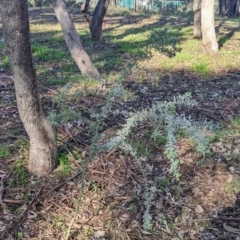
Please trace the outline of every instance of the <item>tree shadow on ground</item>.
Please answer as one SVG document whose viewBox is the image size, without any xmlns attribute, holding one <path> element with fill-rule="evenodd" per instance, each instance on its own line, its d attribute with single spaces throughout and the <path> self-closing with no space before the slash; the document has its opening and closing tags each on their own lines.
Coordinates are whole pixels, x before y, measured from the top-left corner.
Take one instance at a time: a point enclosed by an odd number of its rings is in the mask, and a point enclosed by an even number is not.
<svg viewBox="0 0 240 240">
<path fill-rule="evenodd" d="M 94 44 L 91 40 L 87 29 L 84 33 L 80 33 L 80 38 L 85 49 L 92 58 L 94 63 L 101 73 L 112 73 L 120 70 L 124 65 L 133 66 L 141 59 L 146 59 L 150 57 L 153 49 L 170 57 L 172 57 L 181 50 L 177 45 L 181 43 L 182 39 L 182 35 L 179 30 L 173 31 L 169 31 L 165 28 L 158 27 L 154 24 L 150 25 L 150 29 L 153 25 L 154 29 L 149 35 L 148 38 L 143 40 L 141 39 L 135 38 L 131 41 L 124 41 L 121 39 L 130 34 L 137 34 L 149 30 L 144 28 L 135 31 L 128 31 L 115 39 L 109 35 L 104 36 L 106 41 L 104 44 Z M 69 53 L 62 35 L 61 31 L 50 31 L 47 32 L 33 33 L 32 32 L 31 37 L 33 44 L 33 50 L 35 51 L 36 59 L 36 63 L 43 64 L 45 59 L 49 59 L 53 62 L 59 62 L 57 58 L 61 53 L 65 52 L 65 58 L 70 58 L 70 53 Z M 34 45 L 39 45 L 39 48 L 34 47 Z"/>
<path fill-rule="evenodd" d="M 236 32 L 240 30 L 240 27 L 237 27 L 233 29 L 225 35 L 220 38 L 218 42 L 219 44 L 219 49 L 220 49 L 232 38 L 235 33 Z"/>
<path fill-rule="evenodd" d="M 220 21 L 218 25 L 218 26 L 215 27 L 216 34 L 218 34 L 220 31 L 220 29 L 224 24 L 226 20 L 222 20 L 224 21 Z"/>
</svg>

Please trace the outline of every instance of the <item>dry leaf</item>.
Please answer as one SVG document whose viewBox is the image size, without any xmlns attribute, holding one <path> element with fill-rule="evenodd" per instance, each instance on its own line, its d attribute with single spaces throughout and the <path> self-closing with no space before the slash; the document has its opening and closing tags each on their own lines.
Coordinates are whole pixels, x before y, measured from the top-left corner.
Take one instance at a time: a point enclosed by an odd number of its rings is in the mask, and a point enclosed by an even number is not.
<svg viewBox="0 0 240 240">
<path fill-rule="evenodd" d="M 122 216 L 120 218 L 121 221 L 126 221 L 130 219 L 130 218 L 129 214 L 122 214 Z"/>
<path fill-rule="evenodd" d="M 227 183 L 231 183 L 233 180 L 233 175 L 228 174 L 230 175 L 228 175 Z"/>
<path fill-rule="evenodd" d="M 225 222 L 223 225 L 224 230 L 228 231 L 229 232 L 236 233 L 240 233 L 240 229 L 231 227 L 232 226 L 227 226 L 227 225 Z"/>
<path fill-rule="evenodd" d="M 233 152 L 231 153 L 235 156 L 237 156 L 239 153 L 239 148 L 235 148 Z"/>
<path fill-rule="evenodd" d="M 3 205 L 2 197 L 3 195 L 4 188 L 3 181 L 3 177 L 4 179 L 5 175 L 0 175 L 0 204 Z"/>
<path fill-rule="evenodd" d="M 201 214 L 205 211 L 204 210 L 200 205 L 197 205 L 195 209 L 195 211 L 197 214 Z"/>
<path fill-rule="evenodd" d="M 32 219 L 37 218 L 38 214 L 32 211 L 29 211 L 28 215 L 27 216 L 28 219 Z"/>
<path fill-rule="evenodd" d="M 105 235 L 105 231 L 101 230 L 97 230 L 99 231 L 94 232 L 94 236 L 98 238 L 106 236 Z"/>
</svg>

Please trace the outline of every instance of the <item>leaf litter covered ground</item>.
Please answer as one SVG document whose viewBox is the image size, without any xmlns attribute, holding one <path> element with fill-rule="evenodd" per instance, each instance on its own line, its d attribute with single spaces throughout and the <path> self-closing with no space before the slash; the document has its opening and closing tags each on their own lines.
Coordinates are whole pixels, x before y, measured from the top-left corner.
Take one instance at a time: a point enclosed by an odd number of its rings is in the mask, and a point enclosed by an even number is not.
<svg viewBox="0 0 240 240">
<path fill-rule="evenodd" d="M 140 140 L 140 145 L 150 147 L 151 153 L 140 149 L 139 162 L 118 150 L 99 154 L 87 165 L 89 158 L 89 137 L 83 126 L 75 121 L 57 126 L 59 145 L 59 151 L 63 157 L 58 156 L 64 162 L 65 157 L 70 163 L 70 169 L 61 164 L 49 178 L 40 180 L 28 174 L 25 168 L 27 156 L 28 140 L 17 111 L 11 72 L 5 68 L 1 69 L 0 82 L 0 118 L 1 124 L 0 133 L 1 154 L 0 158 L 1 182 L 0 194 L 3 189 L 3 203 L 0 210 L 0 239 L 204 239 L 240 239 L 239 213 L 240 169 L 239 165 L 240 149 L 239 133 L 240 129 L 239 117 L 240 71 L 235 65 L 239 61 L 237 57 L 226 66 L 220 68 L 216 59 L 207 70 L 209 59 L 205 59 L 202 65 L 192 65 L 202 73 L 195 73 L 189 69 L 189 61 L 176 62 L 176 69 L 171 69 L 167 58 L 160 56 L 165 64 L 162 68 L 157 62 L 159 54 L 144 59 L 140 56 L 134 57 L 133 52 L 122 53 L 120 64 L 115 60 L 115 65 L 108 65 L 112 57 L 111 51 L 123 52 L 123 46 L 119 47 L 119 43 L 109 43 L 110 47 L 106 46 L 89 46 L 87 50 L 99 53 L 93 56 L 102 72 L 118 71 L 130 62 L 139 63 L 126 76 L 123 83 L 124 88 L 133 94 L 135 98 L 113 104 L 112 115 L 105 122 L 106 126 L 101 134 L 107 138 L 114 135 L 124 120 L 127 113 L 148 107 L 157 101 L 170 100 L 176 95 L 191 91 L 192 97 L 199 102 L 198 108 L 190 109 L 186 112 L 198 120 L 207 119 L 217 123 L 221 123 L 224 127 L 211 145 L 211 154 L 204 158 L 197 155 L 188 140 L 184 138 L 178 142 L 179 156 L 182 160 L 180 181 L 175 180 L 169 172 L 169 164 L 163 155 L 164 143 L 151 141 L 146 134 L 149 123 L 140 124 L 134 131 L 135 138 Z M 47 112 L 57 107 L 50 101 L 56 94 L 57 88 L 51 80 L 55 75 L 64 80 L 64 64 L 70 64 L 68 58 L 46 63 L 40 58 L 36 58 L 37 71 L 40 82 L 40 90 L 42 101 Z M 138 28 L 146 28 L 151 24 L 152 18 L 125 15 L 115 17 L 110 15 L 106 21 L 105 29 L 123 27 L 130 30 L 137 23 Z M 89 94 L 82 99 L 68 102 L 69 106 L 81 109 L 87 117 L 91 114 L 91 107 L 100 108 L 104 103 L 104 97 Z M 38 9 L 30 12 L 32 24 L 47 21 L 55 22 L 51 11 Z M 146 195 L 152 200 L 150 211 L 152 228 L 148 230 L 143 229 L 143 216 L 146 211 Z M 240 35 L 236 36 L 228 42 L 223 51 L 234 51 L 235 39 Z M 45 40 L 45 28 L 37 33 L 36 38 Z M 72 66 L 73 79 L 79 70 Z M 86 25 L 76 14 L 73 19 Z M 153 185 L 157 190 L 152 194 L 148 191 Z M 64 44 L 58 43 L 62 51 L 67 51 Z M 212 73 L 208 75 L 200 69 Z M 45 73 L 43 65 L 48 69 Z M 56 35 L 61 34 L 56 30 Z"/>
</svg>

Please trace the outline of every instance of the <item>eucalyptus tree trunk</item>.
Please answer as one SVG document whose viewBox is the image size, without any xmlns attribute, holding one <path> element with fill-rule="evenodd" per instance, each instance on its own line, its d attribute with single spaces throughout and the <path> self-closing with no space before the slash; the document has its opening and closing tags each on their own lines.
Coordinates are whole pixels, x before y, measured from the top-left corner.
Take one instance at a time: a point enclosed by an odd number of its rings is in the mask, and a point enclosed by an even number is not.
<svg viewBox="0 0 240 240">
<path fill-rule="evenodd" d="M 55 130 L 46 118 L 43 110 L 41 104 L 38 92 L 38 88 L 35 69 L 32 56 L 31 49 L 29 31 L 29 24 L 27 0 L 0 0 L 0 8 L 2 20 L 4 35 L 6 46 L 6 53 L 8 54 L 13 71 L 14 81 L 18 110 L 25 129 L 30 139 L 30 145 L 28 166 L 28 170 L 33 174 L 39 177 L 47 175 L 55 168 L 56 164 L 57 147 L 56 140 L 56 134 Z"/>
<path fill-rule="evenodd" d="M 89 6 L 90 0 L 86 0 L 82 6 L 81 5 L 81 10 L 84 15 L 85 19 L 88 21 L 91 35 L 91 39 L 96 42 L 103 42 L 102 30 L 102 26 L 104 18 L 105 14 L 106 16 L 107 9 L 110 3 L 110 0 L 99 0 L 96 6 L 92 15 L 91 14 L 88 8 L 89 8 Z"/>
<path fill-rule="evenodd" d="M 88 55 L 84 49 L 80 40 L 80 38 L 73 23 L 72 22 L 71 18 L 66 8 L 66 6 L 63 0 L 52 0 L 53 7 L 57 18 L 61 26 L 65 40 L 66 43 L 68 47 L 72 57 L 76 63 L 79 68 L 79 69 L 84 76 L 93 77 L 99 77 L 100 75 L 98 71 L 92 63 L 89 56 Z"/>
<path fill-rule="evenodd" d="M 214 0 L 202 0 L 201 11 L 201 20 L 202 38 L 203 44 L 207 52 L 212 55 L 216 54 L 219 52 L 218 49 L 218 45 L 216 37 L 214 19 Z"/>
<path fill-rule="evenodd" d="M 198 0 L 198 2 L 196 10 L 194 12 L 194 25 L 193 38 L 201 38 L 201 8 L 202 0 Z"/>
</svg>

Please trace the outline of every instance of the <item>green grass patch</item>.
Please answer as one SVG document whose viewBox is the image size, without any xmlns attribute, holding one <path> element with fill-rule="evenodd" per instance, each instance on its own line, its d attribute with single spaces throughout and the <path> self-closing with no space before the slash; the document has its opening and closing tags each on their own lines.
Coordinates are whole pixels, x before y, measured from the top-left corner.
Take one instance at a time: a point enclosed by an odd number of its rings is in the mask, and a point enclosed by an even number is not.
<svg viewBox="0 0 240 240">
<path fill-rule="evenodd" d="M 4 56 L 3 59 L 3 64 L 2 64 L 4 68 L 8 69 L 11 68 L 11 64 L 8 56 Z"/>
<path fill-rule="evenodd" d="M 229 194 L 233 193 L 237 193 L 236 194 L 240 191 L 240 179 L 235 179 L 235 180 L 227 185 L 226 189 Z"/>
<path fill-rule="evenodd" d="M 4 45 L 3 42 L 0 41 L 0 50 L 3 50 L 4 49 Z"/>
<path fill-rule="evenodd" d="M 166 188 L 170 183 L 170 179 L 168 177 L 164 177 L 160 180 L 159 180 L 157 184 L 158 188 L 164 191 Z"/>
<path fill-rule="evenodd" d="M 9 167 L 13 170 L 14 177 L 15 176 L 14 180 L 10 181 L 9 185 L 13 187 L 14 186 L 26 186 L 29 181 L 30 175 L 30 174 L 26 168 L 25 165 L 25 163 L 23 159 L 19 159 L 13 164 Z"/>
<path fill-rule="evenodd" d="M 39 60 L 47 62 L 60 61 L 61 61 L 66 57 L 66 53 L 58 49 L 48 48 L 50 47 L 39 45 L 41 44 L 33 44 L 32 47 L 32 51 L 34 56 Z"/>
<path fill-rule="evenodd" d="M 10 148 L 9 146 L 0 144 L 0 158 L 5 158 L 9 157 L 11 153 Z"/>
<path fill-rule="evenodd" d="M 210 73 L 210 69 L 207 63 L 203 61 L 201 62 L 193 63 L 192 66 L 193 71 L 196 73 L 203 75 L 208 75 Z"/>
<path fill-rule="evenodd" d="M 240 126 L 240 118 L 236 118 L 238 119 L 234 119 L 231 121 L 232 125 L 236 126 Z"/>
<path fill-rule="evenodd" d="M 68 154 L 65 152 L 61 152 L 59 153 L 58 154 L 57 159 L 59 167 L 59 172 L 58 170 L 59 175 L 61 175 L 65 177 L 69 176 L 71 174 L 72 166 L 69 160 Z"/>
<path fill-rule="evenodd" d="M 47 79 L 47 82 L 52 86 L 65 86 L 63 85 L 67 84 L 68 80 L 66 78 L 62 77 L 51 77 Z"/>
</svg>

